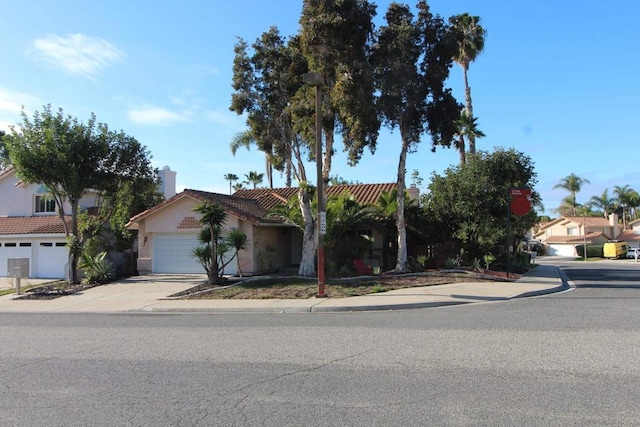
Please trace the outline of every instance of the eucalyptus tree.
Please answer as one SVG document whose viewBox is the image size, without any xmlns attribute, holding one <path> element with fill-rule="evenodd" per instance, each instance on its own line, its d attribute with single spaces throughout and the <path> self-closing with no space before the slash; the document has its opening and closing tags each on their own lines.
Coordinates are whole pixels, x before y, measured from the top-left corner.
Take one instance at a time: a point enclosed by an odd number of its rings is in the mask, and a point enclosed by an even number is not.
<svg viewBox="0 0 640 427">
<path fill-rule="evenodd" d="M 229 181 L 229 194 L 232 194 L 232 190 L 233 182 L 235 182 L 239 180 L 239 178 L 236 174 L 230 173 L 224 175 L 224 179 L 228 181 Z"/>
<path fill-rule="evenodd" d="M 465 90 L 465 104 L 469 117 L 474 118 L 471 94 L 471 89 L 468 82 L 468 72 L 469 66 L 483 50 L 485 41 L 486 31 L 480 24 L 480 17 L 471 15 L 467 13 L 463 13 L 449 18 L 449 22 L 452 26 L 456 35 L 457 43 L 457 48 L 454 54 L 453 58 L 462 67 Z M 473 154 L 476 150 L 475 143 L 475 136 L 470 136 L 469 141 L 469 152 Z"/>
<path fill-rule="evenodd" d="M 299 274 L 303 276 L 315 276 L 316 229 L 314 217 L 310 204 L 316 190 L 308 181 L 304 162 L 310 157 L 310 142 L 297 129 L 300 123 L 306 121 L 293 113 L 304 111 L 304 105 L 309 104 L 305 94 L 311 89 L 303 87 L 301 76 L 308 71 L 307 63 L 300 50 L 299 37 L 283 38 L 276 27 L 272 27 L 250 46 L 242 38 L 236 43 L 233 70 L 233 89 L 231 110 L 239 114 L 246 114 L 248 126 L 260 151 L 273 153 L 274 166 L 278 171 L 288 161 L 293 175 L 298 183 L 298 205 L 304 221 L 302 252 Z"/>
<path fill-rule="evenodd" d="M 576 210 L 577 206 L 576 199 L 576 195 L 581 189 L 584 184 L 590 184 L 589 180 L 578 176 L 573 173 L 561 179 L 558 184 L 553 187 L 554 189 L 558 188 L 565 189 L 571 193 L 570 205 L 572 206 L 571 216 L 576 216 Z"/>
<path fill-rule="evenodd" d="M 392 3 L 385 16 L 386 24 L 379 29 L 377 42 L 372 52 L 376 88 L 379 93 L 376 106 L 382 122 L 391 129 L 399 129 L 400 139 L 400 151 L 397 174 L 396 219 L 398 250 L 395 271 L 400 272 L 407 270 L 406 226 L 404 213 L 406 162 L 407 154 L 416 151 L 425 129 L 431 136 L 433 150 L 438 145 L 449 146 L 457 132 L 454 121 L 460 116 L 460 107 L 444 84 L 449 74 L 454 49 L 449 28 L 440 17 L 431 13 L 426 1 L 419 1 L 417 19 L 407 5 Z"/>
<path fill-rule="evenodd" d="M 250 46 L 242 38 L 236 43 L 235 50 L 232 104 L 231 109 L 239 114 L 247 113 L 247 124 L 260 150 L 273 153 L 275 160 L 283 159 L 282 165 L 288 161 L 293 175 L 298 183 L 298 199 L 305 226 L 299 275 L 315 276 L 316 231 L 315 219 L 309 203 L 316 193 L 307 178 L 304 162 L 308 160 L 323 161 L 314 157 L 315 139 L 313 88 L 302 84 L 302 74 L 311 70 L 322 73 L 325 81 L 324 91 L 327 95 L 321 113 L 326 145 L 322 170 L 323 177 L 328 181 L 331 170 L 331 157 L 334 152 L 334 131 L 339 129 L 351 165 L 357 163 L 367 146 L 374 152 L 379 126 L 375 110 L 372 74 L 368 58 L 373 32 L 372 17 L 375 13 L 375 7 L 363 0 L 328 1 L 304 1 L 300 25 L 300 34 L 284 39 L 275 27 L 266 32 Z M 274 163 L 274 168 L 281 171 L 278 164 Z"/>
<path fill-rule="evenodd" d="M 367 147 L 372 153 L 375 151 L 380 124 L 374 107 L 374 87 L 372 67 L 369 58 L 374 39 L 374 26 L 372 21 L 376 13 L 375 5 L 365 0 L 304 0 L 302 14 L 300 21 L 300 46 L 309 66 L 309 70 L 321 73 L 325 81 L 322 120 L 325 137 L 325 148 L 322 172 L 326 181 L 330 176 L 332 157 L 335 151 L 334 145 L 335 131 L 339 131 L 351 166 L 356 165 Z M 300 129 L 305 135 L 308 141 L 313 141 L 312 133 L 313 125 L 308 121 Z M 314 104 L 309 100 L 306 104 L 308 109 Z"/>
</svg>

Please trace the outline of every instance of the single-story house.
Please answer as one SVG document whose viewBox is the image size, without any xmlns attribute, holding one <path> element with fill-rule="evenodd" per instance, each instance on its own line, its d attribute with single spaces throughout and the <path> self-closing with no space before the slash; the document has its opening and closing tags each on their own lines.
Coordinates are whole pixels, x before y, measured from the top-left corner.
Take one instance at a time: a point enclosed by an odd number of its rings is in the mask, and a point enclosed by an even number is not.
<svg viewBox="0 0 640 427">
<path fill-rule="evenodd" d="M 192 210 L 204 201 L 219 203 L 227 212 L 226 229 L 236 228 L 248 236 L 247 248 L 239 252 L 237 260 L 243 274 L 250 275 L 292 266 L 299 264 L 302 250 L 302 233 L 298 228 L 283 219 L 269 216 L 269 210 L 275 206 L 286 204 L 289 198 L 297 193 L 297 188 L 287 188 L 242 190 L 230 195 L 187 189 L 171 198 L 131 218 L 126 228 L 138 231 L 138 272 L 143 273 L 204 273 L 203 268 L 192 254 L 193 248 L 199 245 L 198 237 L 201 227 L 199 221 L 200 215 Z M 393 183 L 379 184 L 339 185 L 327 187 L 327 196 L 338 195 L 347 191 L 360 203 L 375 204 L 382 193 L 391 191 L 397 186 Z M 378 242 L 379 248 L 374 248 L 373 253 L 382 251 L 380 231 L 373 228 L 362 232 L 371 235 L 374 242 Z M 237 274 L 237 264 L 234 260 L 225 269 L 225 274 Z M 410 194 L 415 194 L 416 189 L 412 188 Z"/>
</svg>

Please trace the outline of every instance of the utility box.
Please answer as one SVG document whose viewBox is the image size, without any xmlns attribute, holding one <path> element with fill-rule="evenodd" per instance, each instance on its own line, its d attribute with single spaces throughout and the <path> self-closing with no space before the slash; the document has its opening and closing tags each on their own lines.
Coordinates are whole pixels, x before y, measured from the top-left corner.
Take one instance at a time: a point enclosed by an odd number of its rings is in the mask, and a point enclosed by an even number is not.
<svg viewBox="0 0 640 427">
<path fill-rule="evenodd" d="M 7 276 L 17 278 L 29 278 L 29 258 L 9 258 L 7 261 Z"/>
</svg>

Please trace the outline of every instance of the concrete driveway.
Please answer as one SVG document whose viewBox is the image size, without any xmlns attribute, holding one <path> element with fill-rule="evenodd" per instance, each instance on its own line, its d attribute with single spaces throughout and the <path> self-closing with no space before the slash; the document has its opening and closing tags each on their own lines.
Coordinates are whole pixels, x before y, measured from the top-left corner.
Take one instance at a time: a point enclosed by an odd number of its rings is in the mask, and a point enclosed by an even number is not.
<svg viewBox="0 0 640 427">
<path fill-rule="evenodd" d="M 154 274 L 131 277 L 109 284 L 95 287 L 76 294 L 51 300 L 14 300 L 16 294 L 6 295 L 0 298 L 0 311 L 31 312 L 111 312 L 135 310 L 156 302 L 160 299 L 196 286 L 206 281 L 206 275 L 180 275 Z M 23 284 L 32 279 L 23 279 Z"/>
</svg>

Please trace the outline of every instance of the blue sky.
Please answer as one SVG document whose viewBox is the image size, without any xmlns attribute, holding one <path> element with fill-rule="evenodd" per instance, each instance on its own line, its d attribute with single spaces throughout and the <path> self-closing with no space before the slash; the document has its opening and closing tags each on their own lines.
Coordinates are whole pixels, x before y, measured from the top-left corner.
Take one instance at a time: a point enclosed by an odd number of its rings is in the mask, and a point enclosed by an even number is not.
<svg viewBox="0 0 640 427">
<path fill-rule="evenodd" d="M 297 32 L 302 1 L 296 0 L 246 0 L 238 3 L 218 0 L 149 1 L 5 0 L 3 4 L 3 30 L 0 39 L 0 130 L 18 122 L 21 105 L 30 114 L 47 103 L 85 121 L 93 111 L 99 120 L 136 138 L 151 151 L 155 167 L 169 166 L 177 172 L 178 191 L 187 188 L 228 193 L 224 173 L 234 173 L 241 177 L 250 171 L 264 172 L 264 156 L 256 151 L 239 151 L 234 158 L 228 148 L 233 134 L 245 129 L 243 118 L 229 112 L 233 50 L 237 36 L 251 42 L 271 26 L 278 26 L 284 36 Z M 624 0 L 586 4 L 580 1 L 431 0 L 432 11 L 445 17 L 464 12 L 479 15 L 488 34 L 484 53 L 470 67 L 469 77 L 478 125 L 487 136 L 477 142 L 479 149 L 491 150 L 495 147 L 512 147 L 532 157 L 540 181 L 536 187 L 549 214 L 566 194 L 552 187 L 571 172 L 590 181 L 577 196 L 580 203 L 616 185 L 628 185 L 640 191 L 640 173 L 635 156 L 636 134 L 627 134 L 638 116 L 637 100 L 640 96 L 637 19 L 640 14 L 640 1 Z M 395 181 L 400 143 L 398 134 L 382 130 L 375 155 L 366 154 L 357 167 L 349 167 L 342 153 L 335 158 L 332 173 L 349 180 L 369 183 Z M 433 153 L 427 136 L 417 151 L 408 158 L 407 177 L 416 168 L 427 185 L 432 172 L 441 173 L 459 160 L 454 149 L 439 149 Z M 464 100 L 461 70 L 455 65 L 449 83 L 460 102 Z M 381 26 L 389 1 L 378 1 L 376 24 Z M 276 173 L 275 185 L 283 185 L 284 180 Z"/>
</svg>

